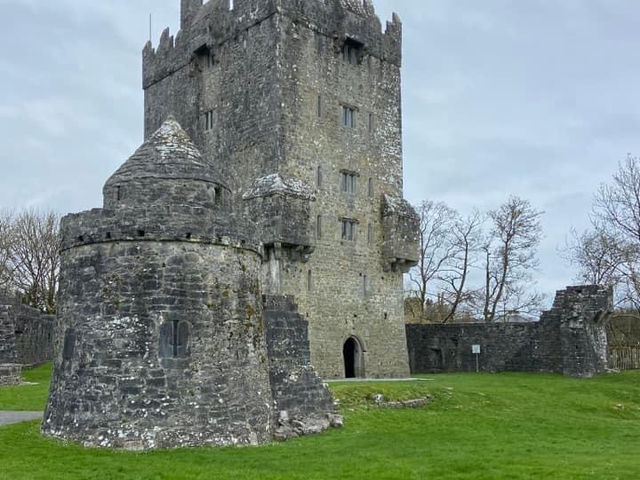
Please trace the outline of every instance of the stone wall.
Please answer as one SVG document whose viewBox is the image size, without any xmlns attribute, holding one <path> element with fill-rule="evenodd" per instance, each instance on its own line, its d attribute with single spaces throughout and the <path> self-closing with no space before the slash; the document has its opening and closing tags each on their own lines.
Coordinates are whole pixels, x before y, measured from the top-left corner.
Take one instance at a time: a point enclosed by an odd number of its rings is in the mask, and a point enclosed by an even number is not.
<svg viewBox="0 0 640 480">
<path fill-rule="evenodd" d="M 13 313 L 14 309 L 12 302 L 0 299 L 0 364 L 12 364 L 17 362 L 17 356 L 15 346 L 15 321 Z"/>
<path fill-rule="evenodd" d="M 27 306 L 18 304 L 14 299 L 8 300 L 0 300 L 0 363 L 16 363 L 25 366 L 37 365 L 52 359 L 52 350 L 53 344 L 52 335 L 54 316 L 46 315 L 35 309 Z"/>
<path fill-rule="evenodd" d="M 0 364 L 0 386 L 16 385 L 21 382 L 21 365 L 17 364 Z"/>
<path fill-rule="evenodd" d="M 275 437 L 281 439 L 302 434 L 317 433 L 324 430 L 337 419 L 332 397 L 327 388 L 321 381 L 311 364 L 308 334 L 308 323 L 298 312 L 297 306 L 291 297 L 270 297 L 265 297 L 264 316 L 271 388 L 272 394 L 278 414 L 278 424 Z"/>
<path fill-rule="evenodd" d="M 32 308 L 24 306 L 20 306 L 16 308 L 15 321 L 15 343 L 18 363 L 24 366 L 38 365 L 53 359 L 53 328 L 55 317 L 54 315 L 46 315 Z"/>
<path fill-rule="evenodd" d="M 410 324 L 406 325 L 410 363 L 412 373 L 430 373 L 476 371 L 476 356 L 472 351 L 472 345 L 480 345 L 481 352 L 477 357 L 479 370 L 489 372 L 513 371 L 562 373 L 571 376 L 589 376 L 607 371 L 607 359 L 606 323 L 612 308 L 612 292 L 610 288 L 596 286 L 570 287 L 557 293 L 553 308 L 543 314 L 539 322 L 515 323 L 430 325 Z"/>
</svg>

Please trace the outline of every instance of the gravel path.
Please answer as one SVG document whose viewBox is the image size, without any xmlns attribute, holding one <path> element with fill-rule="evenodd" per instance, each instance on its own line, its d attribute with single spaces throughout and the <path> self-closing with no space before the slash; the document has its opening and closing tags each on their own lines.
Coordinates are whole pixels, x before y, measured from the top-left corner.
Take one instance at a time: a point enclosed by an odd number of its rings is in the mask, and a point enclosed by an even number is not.
<svg viewBox="0 0 640 480">
<path fill-rule="evenodd" d="M 0 411 L 0 426 L 23 422 L 38 419 L 42 419 L 44 412 L 26 412 L 4 411 Z"/>
</svg>

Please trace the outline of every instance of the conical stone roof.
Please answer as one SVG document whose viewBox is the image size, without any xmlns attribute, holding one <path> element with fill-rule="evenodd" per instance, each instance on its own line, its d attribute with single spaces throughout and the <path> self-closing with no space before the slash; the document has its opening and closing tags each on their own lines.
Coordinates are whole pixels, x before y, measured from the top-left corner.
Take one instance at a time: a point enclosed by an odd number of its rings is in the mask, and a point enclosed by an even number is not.
<svg viewBox="0 0 640 480">
<path fill-rule="evenodd" d="M 105 189 L 114 186 L 149 178 L 162 179 L 191 179 L 220 184 L 220 180 L 215 174 L 216 167 L 214 163 L 202 156 L 200 152 L 180 125 L 173 117 L 169 117 L 153 135 L 139 147 L 136 151 L 106 182 Z"/>
</svg>

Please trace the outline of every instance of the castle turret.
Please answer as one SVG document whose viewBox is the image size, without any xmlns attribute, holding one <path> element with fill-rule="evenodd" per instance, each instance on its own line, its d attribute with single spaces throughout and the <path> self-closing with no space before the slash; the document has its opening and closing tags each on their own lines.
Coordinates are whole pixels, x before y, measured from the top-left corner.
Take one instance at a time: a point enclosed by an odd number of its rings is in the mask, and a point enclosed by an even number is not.
<svg viewBox="0 0 640 480">
<path fill-rule="evenodd" d="M 276 328 L 295 332 L 295 346 L 305 352 L 306 324 L 292 309 L 284 319 L 276 312 L 265 322 L 261 286 L 262 248 L 252 223 L 234 218 L 225 186 L 217 179 L 214 169 L 173 118 L 163 123 L 104 185 L 104 208 L 67 216 L 62 223 L 61 280 L 55 336 L 54 374 L 43 426 L 44 434 L 78 441 L 91 446 L 139 449 L 203 445 L 257 444 L 297 433 L 279 420 L 277 408 L 292 409 L 292 420 L 304 425 L 311 417 L 316 432 L 328 427 L 333 409 L 329 392 L 320 382 L 306 358 L 286 359 L 288 339 L 271 335 L 272 343 L 267 350 L 267 329 L 277 320 Z M 314 401 L 298 405 L 295 395 L 313 391 Z M 288 379 L 287 367 L 306 374 L 299 381 Z M 277 368 L 284 375 L 270 378 L 270 368 Z M 270 364 L 269 351 L 277 352 L 277 358 Z M 287 390 L 278 387 L 283 378 L 287 379 Z"/>
</svg>

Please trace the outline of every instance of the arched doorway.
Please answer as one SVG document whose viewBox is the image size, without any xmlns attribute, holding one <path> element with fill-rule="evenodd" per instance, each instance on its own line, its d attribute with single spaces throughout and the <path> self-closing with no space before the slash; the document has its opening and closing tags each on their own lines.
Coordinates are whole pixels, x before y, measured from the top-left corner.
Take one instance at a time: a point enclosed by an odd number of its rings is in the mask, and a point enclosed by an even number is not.
<svg viewBox="0 0 640 480">
<path fill-rule="evenodd" d="M 354 337 L 350 337 L 345 342 L 343 346 L 343 355 L 345 371 L 345 378 L 355 378 L 364 377 L 363 349 L 360 342 Z"/>
</svg>

